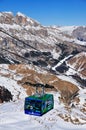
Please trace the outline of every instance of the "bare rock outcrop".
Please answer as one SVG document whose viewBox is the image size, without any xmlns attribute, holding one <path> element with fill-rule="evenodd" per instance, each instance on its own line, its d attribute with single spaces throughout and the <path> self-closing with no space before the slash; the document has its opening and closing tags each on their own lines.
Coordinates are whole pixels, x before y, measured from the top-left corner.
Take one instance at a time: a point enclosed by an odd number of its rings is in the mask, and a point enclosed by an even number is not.
<svg viewBox="0 0 86 130">
<path fill-rule="evenodd" d="M 12 100 L 12 95 L 10 91 L 7 91 L 9 90 L 4 87 L 4 86 L 0 86 L 0 103 L 3 103 L 4 101 L 7 102 L 11 100 Z"/>
<path fill-rule="evenodd" d="M 20 84 L 25 88 L 26 88 L 27 93 L 30 94 L 30 91 L 32 94 L 35 90 L 34 84 L 35 85 L 39 83 L 45 85 L 45 90 L 47 91 L 51 91 L 51 88 L 49 89 L 46 88 L 46 84 L 50 86 L 52 86 L 53 90 L 52 88 L 52 91 L 59 91 L 61 93 L 61 97 L 62 101 L 69 103 L 70 103 L 71 97 L 72 99 L 74 95 L 75 97 L 75 95 L 79 90 L 79 88 L 75 85 L 71 83 L 60 79 L 56 76 L 47 72 L 48 73 L 44 73 L 38 72 L 36 70 L 29 68 L 24 65 L 20 64 L 22 65 L 9 65 L 9 69 L 17 71 L 16 72 L 16 73 L 25 75 L 24 76 L 20 81 L 19 79 L 18 84 Z"/>
<path fill-rule="evenodd" d="M 86 41 L 86 27 L 82 26 L 81 26 L 77 28 L 72 32 L 72 35 L 76 38 L 81 41 Z"/>
<path fill-rule="evenodd" d="M 83 77 L 86 77 L 86 53 L 84 52 L 82 52 L 76 55 L 72 58 L 68 60 L 68 64 L 72 66 L 74 68 L 80 73 L 81 73 Z"/>
</svg>

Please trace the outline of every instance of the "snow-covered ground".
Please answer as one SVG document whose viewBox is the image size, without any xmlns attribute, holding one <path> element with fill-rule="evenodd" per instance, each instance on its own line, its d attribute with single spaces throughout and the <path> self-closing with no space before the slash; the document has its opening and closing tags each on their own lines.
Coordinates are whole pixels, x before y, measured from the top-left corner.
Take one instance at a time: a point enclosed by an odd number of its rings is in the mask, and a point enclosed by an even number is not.
<svg viewBox="0 0 86 130">
<path fill-rule="evenodd" d="M 73 101 L 73 103 L 75 107 L 67 106 L 61 102 L 60 98 L 61 96 L 59 92 L 51 92 L 54 96 L 54 109 L 53 109 L 47 113 L 42 116 L 38 117 L 39 116 L 26 115 L 24 112 L 24 100 L 27 95 L 24 88 L 22 88 L 22 86 L 17 83 L 18 79 L 22 79 L 22 75 L 16 75 L 12 73 L 16 73 L 17 72 L 13 70 L 9 70 L 8 72 L 8 65 L 0 65 L 0 84 L 1 86 L 5 86 L 14 96 L 13 97 L 13 101 L 7 103 L 5 102 L 2 104 L 0 104 L 0 130 L 86 130 L 86 112 L 85 108 L 86 104 L 85 105 L 86 99 L 86 89 L 80 89 L 78 97 L 80 100 L 80 101 L 77 105 L 76 101 Z M 64 77 L 63 79 L 68 81 L 70 78 Z M 59 78 L 62 78 L 62 76 L 59 76 Z M 6 76 L 9 74 L 10 74 L 10 76 Z M 3 67 L 4 69 L 1 68 Z M 72 79 L 71 81 L 73 82 Z M 12 76 L 13 74 L 13 78 Z"/>
<path fill-rule="evenodd" d="M 58 27 L 60 31 L 65 33 L 66 34 L 70 34 L 74 31 L 73 30 L 77 28 L 79 26 L 62 26 Z"/>
<path fill-rule="evenodd" d="M 40 117 L 29 115 L 24 114 L 24 99 L 19 100 L 15 102 L 5 103 L 1 105 L 0 106 L 0 130 L 20 130 L 18 129 L 25 130 L 86 130 L 86 124 L 82 125 L 75 125 L 71 123 L 66 122 L 58 116 L 59 112 L 61 112 L 61 110 L 64 114 L 65 113 L 67 112 L 63 109 L 64 107 L 64 105 L 59 103 L 58 99 L 57 101 L 59 95 L 58 93 L 54 93 L 54 100 L 55 102 L 54 109 L 52 110 Z"/>
</svg>

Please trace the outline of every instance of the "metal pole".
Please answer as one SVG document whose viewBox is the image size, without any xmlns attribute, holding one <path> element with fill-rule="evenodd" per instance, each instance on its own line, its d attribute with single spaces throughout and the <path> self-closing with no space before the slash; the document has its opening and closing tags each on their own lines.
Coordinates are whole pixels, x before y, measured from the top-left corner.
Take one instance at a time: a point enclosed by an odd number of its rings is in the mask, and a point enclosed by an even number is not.
<svg viewBox="0 0 86 130">
<path fill-rule="evenodd" d="M 42 86 L 42 93 L 44 96 L 44 86 Z"/>
<path fill-rule="evenodd" d="M 36 85 L 36 96 L 38 93 L 38 87 Z"/>
</svg>

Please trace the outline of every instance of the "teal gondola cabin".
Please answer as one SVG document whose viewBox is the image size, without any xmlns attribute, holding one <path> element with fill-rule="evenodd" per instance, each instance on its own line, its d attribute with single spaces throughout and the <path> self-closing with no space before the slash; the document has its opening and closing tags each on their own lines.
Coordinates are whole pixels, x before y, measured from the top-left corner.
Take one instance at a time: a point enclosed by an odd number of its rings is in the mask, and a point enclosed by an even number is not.
<svg viewBox="0 0 86 130">
<path fill-rule="evenodd" d="M 43 94 L 41 95 L 35 94 L 31 96 L 25 98 L 25 102 L 24 107 L 25 114 L 35 115 L 40 116 L 44 114 L 52 109 L 53 109 L 54 105 L 54 99 L 52 94 Z"/>
</svg>

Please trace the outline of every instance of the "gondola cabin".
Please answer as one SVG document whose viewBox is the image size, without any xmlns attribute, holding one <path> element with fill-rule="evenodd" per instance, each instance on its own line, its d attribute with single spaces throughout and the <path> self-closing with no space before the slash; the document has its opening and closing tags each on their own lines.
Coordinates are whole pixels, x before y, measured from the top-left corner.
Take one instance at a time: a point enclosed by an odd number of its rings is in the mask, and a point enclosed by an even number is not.
<svg viewBox="0 0 86 130">
<path fill-rule="evenodd" d="M 38 95 L 36 94 L 25 98 L 25 103 L 24 108 L 25 114 L 28 114 L 40 116 L 49 111 L 52 109 L 53 109 L 54 105 L 54 101 L 53 96 L 52 94 L 48 94 Z"/>
</svg>

